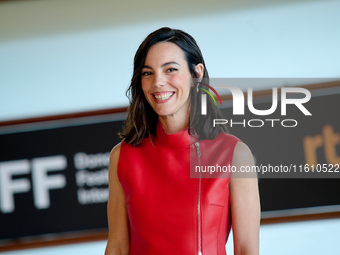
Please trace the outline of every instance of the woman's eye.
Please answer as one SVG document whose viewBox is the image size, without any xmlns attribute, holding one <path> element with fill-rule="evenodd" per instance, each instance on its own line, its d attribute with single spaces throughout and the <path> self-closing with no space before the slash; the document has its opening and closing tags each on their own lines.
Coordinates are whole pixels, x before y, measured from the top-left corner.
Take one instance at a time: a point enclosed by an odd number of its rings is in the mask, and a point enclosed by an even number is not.
<svg viewBox="0 0 340 255">
<path fill-rule="evenodd" d="M 149 71 L 144 71 L 146 72 L 142 72 L 142 76 L 147 76 L 151 75 L 151 72 Z"/>
<path fill-rule="evenodd" d="M 177 69 L 175 68 L 170 68 L 166 71 L 169 72 L 177 71 Z"/>
</svg>

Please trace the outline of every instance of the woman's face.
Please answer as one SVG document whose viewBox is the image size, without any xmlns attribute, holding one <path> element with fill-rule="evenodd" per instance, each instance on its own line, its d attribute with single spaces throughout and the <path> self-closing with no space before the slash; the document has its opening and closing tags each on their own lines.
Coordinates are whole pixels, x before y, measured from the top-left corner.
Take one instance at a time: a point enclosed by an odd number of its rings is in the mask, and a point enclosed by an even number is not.
<svg viewBox="0 0 340 255">
<path fill-rule="evenodd" d="M 188 118 L 189 114 L 189 107 L 190 103 L 189 98 L 192 79 L 183 51 L 176 44 L 169 42 L 162 42 L 154 45 L 149 49 L 142 72 L 141 82 L 143 91 L 146 99 L 159 116 L 170 117 Z"/>
</svg>

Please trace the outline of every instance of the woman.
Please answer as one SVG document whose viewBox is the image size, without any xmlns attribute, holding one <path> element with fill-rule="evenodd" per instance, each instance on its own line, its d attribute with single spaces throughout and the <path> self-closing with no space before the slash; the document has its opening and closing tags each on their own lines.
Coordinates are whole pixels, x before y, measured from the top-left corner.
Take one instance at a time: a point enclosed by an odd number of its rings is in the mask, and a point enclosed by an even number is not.
<svg viewBox="0 0 340 255">
<path fill-rule="evenodd" d="M 114 147 L 110 155 L 108 216 L 109 226 L 109 237 L 105 255 L 124 254 L 226 254 L 225 247 L 231 225 L 233 226 L 234 248 L 235 254 L 258 254 L 260 208 L 257 182 L 257 178 L 230 178 L 230 174 L 225 178 L 204 178 L 200 171 L 197 176 L 197 166 L 212 165 L 232 165 L 238 169 L 242 166 L 250 166 L 254 164 L 252 154 L 246 145 L 233 136 L 227 134 L 222 125 L 212 129 L 212 119 L 222 116 L 208 96 L 208 115 L 200 115 L 201 95 L 207 87 L 192 80 L 209 78 L 203 57 L 194 39 L 188 34 L 180 30 L 162 28 L 153 32 L 143 41 L 135 55 L 133 77 L 128 91 L 131 97 L 127 120 L 121 135 L 124 139 L 121 143 Z"/>
</svg>

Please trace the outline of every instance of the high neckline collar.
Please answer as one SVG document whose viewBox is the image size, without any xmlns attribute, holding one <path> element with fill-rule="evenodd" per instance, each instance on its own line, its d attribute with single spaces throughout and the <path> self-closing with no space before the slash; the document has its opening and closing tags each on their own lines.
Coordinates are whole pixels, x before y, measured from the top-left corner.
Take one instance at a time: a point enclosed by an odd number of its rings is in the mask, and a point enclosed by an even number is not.
<svg viewBox="0 0 340 255">
<path fill-rule="evenodd" d="M 161 123 L 162 122 L 158 121 L 157 126 L 156 133 L 157 139 L 163 146 L 171 148 L 178 148 L 188 146 L 198 140 L 197 139 L 197 138 L 190 135 L 189 132 L 189 128 L 186 128 L 178 132 L 170 134 L 166 133 L 165 129 Z"/>
</svg>

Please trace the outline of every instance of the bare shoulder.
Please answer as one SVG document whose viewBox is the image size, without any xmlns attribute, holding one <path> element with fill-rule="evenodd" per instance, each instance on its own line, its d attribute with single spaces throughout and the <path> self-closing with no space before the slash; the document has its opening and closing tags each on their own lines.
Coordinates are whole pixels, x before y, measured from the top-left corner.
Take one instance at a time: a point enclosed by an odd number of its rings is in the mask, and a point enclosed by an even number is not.
<svg viewBox="0 0 340 255">
<path fill-rule="evenodd" d="M 257 174 L 246 172 L 244 172 L 245 169 L 249 169 L 250 167 L 254 166 L 254 158 L 252 153 L 248 146 L 244 143 L 242 142 L 238 142 L 235 147 L 234 152 L 233 159 L 233 163 L 231 164 L 237 168 L 238 172 L 236 173 L 232 173 L 232 176 L 237 177 L 255 177 L 256 175 Z"/>
<path fill-rule="evenodd" d="M 234 152 L 233 159 L 233 163 L 237 163 L 247 161 L 252 161 L 253 163 L 253 157 L 252 153 L 250 149 L 246 144 L 242 142 L 238 142 L 235 147 Z"/>
<path fill-rule="evenodd" d="M 110 160 L 118 160 L 120 154 L 121 146 L 121 142 L 119 143 L 113 147 L 113 148 L 110 153 Z"/>
<path fill-rule="evenodd" d="M 109 168 L 109 179 L 112 176 L 116 177 L 117 175 L 117 170 L 119 158 L 121 147 L 121 143 L 119 143 L 115 146 L 114 146 L 110 153 Z M 114 179 L 116 179 L 115 177 Z"/>
</svg>

